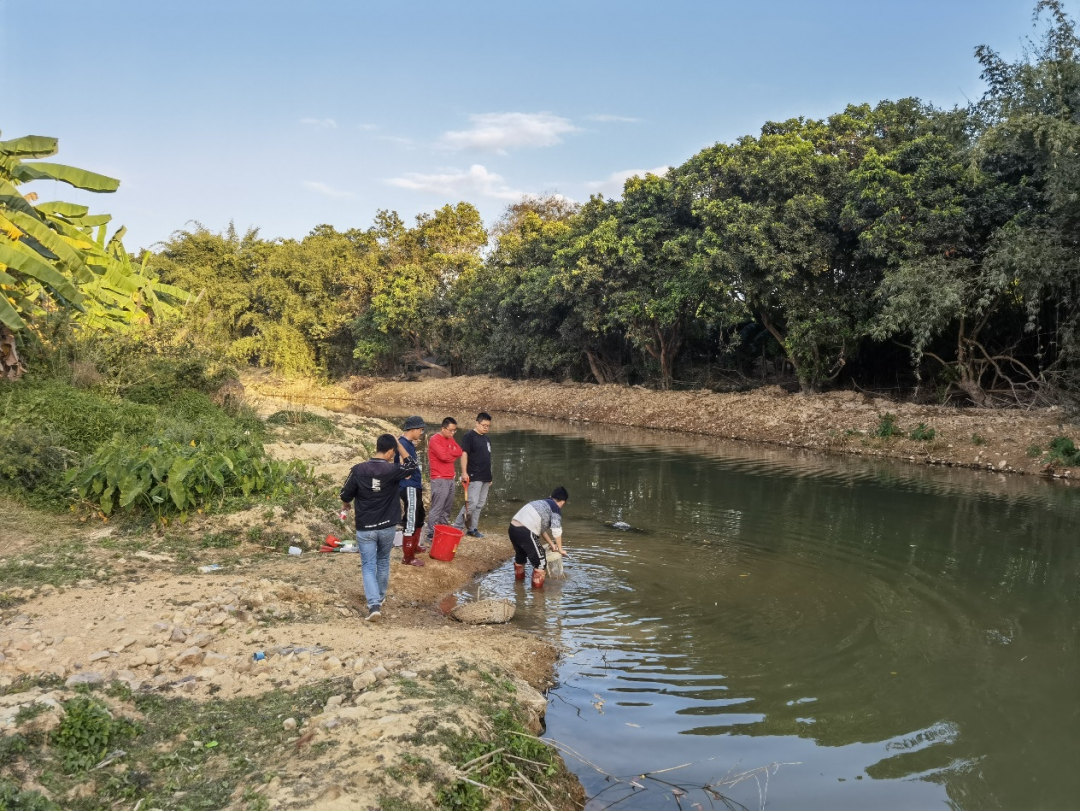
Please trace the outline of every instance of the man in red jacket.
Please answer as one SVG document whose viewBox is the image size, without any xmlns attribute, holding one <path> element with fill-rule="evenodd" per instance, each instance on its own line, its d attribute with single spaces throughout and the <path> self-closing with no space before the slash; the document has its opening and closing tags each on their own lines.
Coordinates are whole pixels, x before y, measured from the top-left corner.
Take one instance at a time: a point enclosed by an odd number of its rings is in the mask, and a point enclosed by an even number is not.
<svg viewBox="0 0 1080 811">
<path fill-rule="evenodd" d="M 428 447 L 431 491 L 430 507 L 424 533 L 427 544 L 431 542 L 436 524 L 448 524 L 454 495 L 455 461 L 462 455 L 462 450 L 453 438 L 458 428 L 456 421 L 451 416 L 442 420 L 440 432 L 430 438 Z"/>
</svg>

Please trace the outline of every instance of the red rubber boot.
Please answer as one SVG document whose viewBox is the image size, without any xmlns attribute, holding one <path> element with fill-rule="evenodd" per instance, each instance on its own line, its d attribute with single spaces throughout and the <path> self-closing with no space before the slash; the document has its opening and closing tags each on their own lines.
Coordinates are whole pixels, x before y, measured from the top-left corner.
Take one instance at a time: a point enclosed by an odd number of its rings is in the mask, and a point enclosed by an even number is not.
<svg viewBox="0 0 1080 811">
<path fill-rule="evenodd" d="M 514 563 L 514 574 L 515 580 L 520 581 L 524 581 L 525 577 L 525 565 Z"/>
<path fill-rule="evenodd" d="M 546 574 L 545 570 L 541 569 L 534 569 L 533 572 L 531 582 L 532 588 L 537 589 L 543 588 L 545 580 Z"/>
<path fill-rule="evenodd" d="M 422 567 L 424 562 L 415 558 L 416 553 L 419 545 L 419 536 L 422 531 L 422 527 L 413 533 L 403 537 L 403 542 L 402 546 L 403 554 L 403 564 L 408 565 Z"/>
</svg>

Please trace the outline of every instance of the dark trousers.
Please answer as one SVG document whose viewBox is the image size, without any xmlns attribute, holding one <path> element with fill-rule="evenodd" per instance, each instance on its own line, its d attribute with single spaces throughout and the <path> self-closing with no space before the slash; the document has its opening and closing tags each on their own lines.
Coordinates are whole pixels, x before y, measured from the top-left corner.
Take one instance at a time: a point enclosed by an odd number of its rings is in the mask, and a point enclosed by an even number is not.
<svg viewBox="0 0 1080 811">
<path fill-rule="evenodd" d="M 423 504 L 422 491 L 418 488 L 402 488 L 400 492 L 402 503 L 402 520 L 403 534 L 407 536 L 413 534 L 423 527 L 426 514 Z"/>
<path fill-rule="evenodd" d="M 546 555 L 543 545 L 538 537 L 531 532 L 527 527 L 510 525 L 508 532 L 509 538 L 515 549 L 515 564 L 522 565 L 528 560 L 535 569 L 546 570 Z"/>
</svg>

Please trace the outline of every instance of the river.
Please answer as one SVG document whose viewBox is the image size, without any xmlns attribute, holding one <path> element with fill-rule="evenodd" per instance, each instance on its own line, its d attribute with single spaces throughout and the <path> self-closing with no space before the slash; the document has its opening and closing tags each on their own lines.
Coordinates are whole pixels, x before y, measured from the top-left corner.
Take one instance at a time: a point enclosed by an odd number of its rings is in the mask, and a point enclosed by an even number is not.
<svg viewBox="0 0 1080 811">
<path fill-rule="evenodd" d="M 564 757 L 586 787 L 590 809 L 722 808 L 817 809 L 1060 809 L 1080 807 L 1080 649 L 1080 490 L 1033 479 L 829 456 L 654 432 L 500 417 L 493 432 L 495 492 L 481 528 L 500 533 L 517 507 L 562 483 L 572 495 L 564 513 L 568 576 L 537 591 L 514 583 L 508 563 L 468 590 L 471 597 L 507 597 L 517 603 L 516 624 L 544 635 L 564 650 L 547 715 L 547 738 L 573 750 Z"/>
</svg>

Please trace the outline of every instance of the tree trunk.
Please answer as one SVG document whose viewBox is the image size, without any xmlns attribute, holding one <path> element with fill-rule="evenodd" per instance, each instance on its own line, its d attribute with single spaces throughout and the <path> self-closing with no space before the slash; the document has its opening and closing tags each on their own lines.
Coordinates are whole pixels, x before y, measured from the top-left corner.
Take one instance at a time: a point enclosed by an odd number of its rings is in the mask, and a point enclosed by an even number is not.
<svg viewBox="0 0 1080 811">
<path fill-rule="evenodd" d="M 596 356 L 591 350 L 586 350 L 586 356 L 591 372 L 599 384 L 605 384 L 609 382 Z"/>
<path fill-rule="evenodd" d="M 0 378 L 8 380 L 18 380 L 26 370 L 20 359 L 17 351 L 16 340 L 14 332 L 4 325 L 0 325 Z"/>
<path fill-rule="evenodd" d="M 777 341 L 784 351 L 786 360 L 791 364 L 799 381 L 800 388 L 806 391 L 813 391 L 812 382 L 806 378 L 805 374 L 799 363 L 794 359 L 788 350 L 786 343 L 785 336 L 774 326 L 766 313 L 763 309 L 758 314 L 762 324 Z"/>
</svg>

